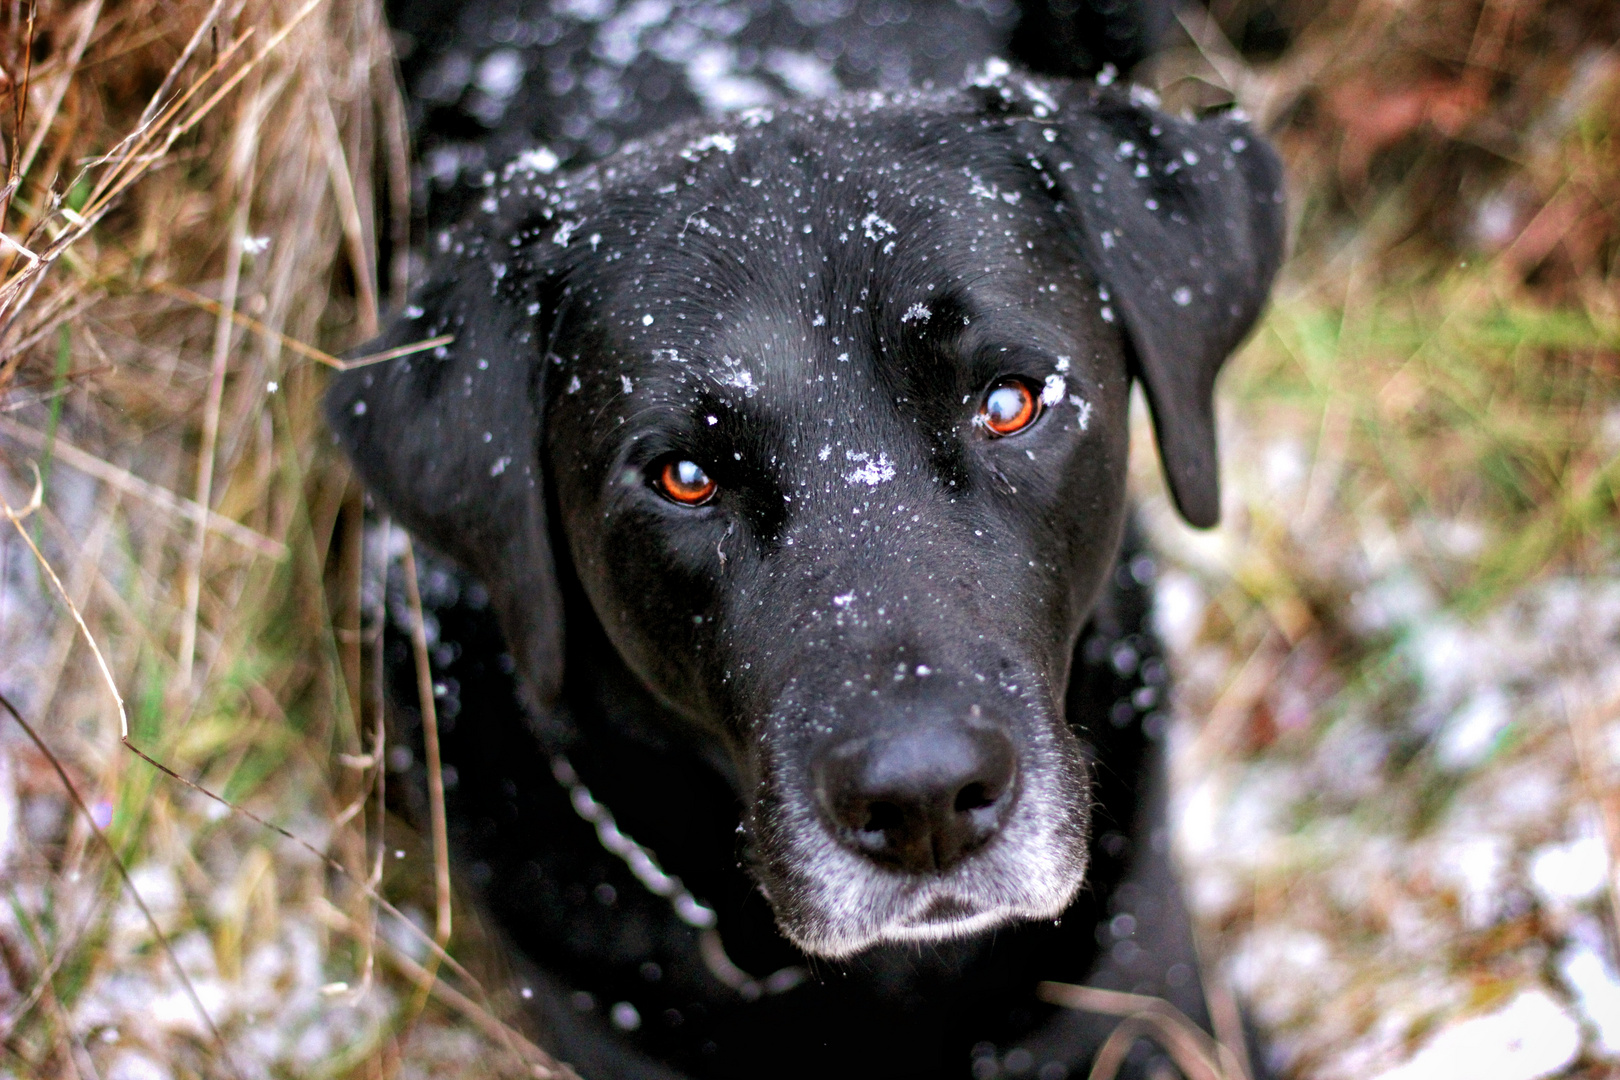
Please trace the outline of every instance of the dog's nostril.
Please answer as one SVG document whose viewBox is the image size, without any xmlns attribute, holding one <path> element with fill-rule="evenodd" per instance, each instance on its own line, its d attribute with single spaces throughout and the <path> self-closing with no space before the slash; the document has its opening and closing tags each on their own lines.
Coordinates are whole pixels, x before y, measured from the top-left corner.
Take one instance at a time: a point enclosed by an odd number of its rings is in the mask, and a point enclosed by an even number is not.
<svg viewBox="0 0 1620 1080">
<path fill-rule="evenodd" d="M 905 816 L 902 810 L 893 803 L 880 801 L 870 804 L 863 830 L 867 832 L 888 832 L 900 828 L 904 825 Z"/>
<path fill-rule="evenodd" d="M 958 792 L 954 802 L 954 809 L 960 813 L 965 813 L 991 805 L 995 802 L 995 798 L 983 783 L 975 782 L 967 785 Z"/>
</svg>

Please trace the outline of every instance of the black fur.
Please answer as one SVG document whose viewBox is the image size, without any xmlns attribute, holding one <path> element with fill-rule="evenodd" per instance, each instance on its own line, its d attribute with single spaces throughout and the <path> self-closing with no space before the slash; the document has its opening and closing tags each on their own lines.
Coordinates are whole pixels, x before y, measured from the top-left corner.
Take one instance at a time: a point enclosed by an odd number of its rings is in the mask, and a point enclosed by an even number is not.
<svg viewBox="0 0 1620 1080">
<path fill-rule="evenodd" d="M 1086 1063 L 1109 1025 L 1035 1003 L 1034 983 L 1053 978 L 1163 994 L 1203 1020 L 1189 936 L 1166 852 L 1160 752 L 1165 669 L 1146 623 L 1151 562 L 1123 533 L 1127 389 L 1133 376 L 1146 385 L 1173 494 L 1190 521 L 1212 525 L 1219 508 L 1211 396 L 1217 368 L 1256 318 L 1281 252 L 1277 162 L 1238 120 L 1173 120 L 1126 91 L 990 68 L 963 89 L 904 91 L 769 108 L 666 130 L 573 173 L 533 154 L 460 193 L 468 219 L 430 241 L 427 282 L 376 348 L 451 332 L 453 345 L 340 377 L 328 413 L 364 480 L 401 523 L 480 579 L 438 576 L 436 616 L 457 859 L 534 968 L 538 1016 L 561 1054 L 593 1076 L 826 1076 L 1064 1075 Z M 817 762 L 834 749 L 955 724 L 968 714 L 1016 750 L 1016 782 L 983 849 L 927 873 L 870 862 L 828 818 Z M 569 770 L 718 917 L 718 938 L 645 889 L 569 805 Z M 1046 392 L 1045 416 L 1017 436 L 989 440 L 972 418 L 987 388 L 1010 376 Z M 721 487 L 710 506 L 678 507 L 652 490 L 661 461 L 697 460 Z M 734 967 L 774 981 L 740 983 L 712 955 L 717 941 Z M 956 34 L 952 48 L 979 49 L 998 27 L 987 14 L 980 39 Z M 619 1002 L 640 1018 L 632 1034 L 605 1021 Z M 783 11 L 763 4 L 753 25 L 786 27 Z M 657 127 L 637 111 L 626 129 Z"/>
</svg>

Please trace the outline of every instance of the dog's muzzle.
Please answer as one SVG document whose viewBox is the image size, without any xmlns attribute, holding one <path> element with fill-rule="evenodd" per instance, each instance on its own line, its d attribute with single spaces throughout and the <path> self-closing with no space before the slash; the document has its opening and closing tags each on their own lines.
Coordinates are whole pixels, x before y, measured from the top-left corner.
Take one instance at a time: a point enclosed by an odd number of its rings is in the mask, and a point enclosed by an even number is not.
<svg viewBox="0 0 1620 1080">
<path fill-rule="evenodd" d="M 1089 788 L 1077 741 L 1060 720 L 1036 721 L 1028 709 L 1023 731 L 976 706 L 942 703 L 890 710 L 862 724 L 850 718 L 805 755 L 804 766 L 766 781 L 779 793 L 768 808 L 755 806 L 751 832 L 763 841 L 756 869 L 786 934 L 808 952 L 837 958 L 880 944 L 945 940 L 979 933 L 1014 921 L 1057 917 L 1073 900 L 1085 871 Z"/>
</svg>

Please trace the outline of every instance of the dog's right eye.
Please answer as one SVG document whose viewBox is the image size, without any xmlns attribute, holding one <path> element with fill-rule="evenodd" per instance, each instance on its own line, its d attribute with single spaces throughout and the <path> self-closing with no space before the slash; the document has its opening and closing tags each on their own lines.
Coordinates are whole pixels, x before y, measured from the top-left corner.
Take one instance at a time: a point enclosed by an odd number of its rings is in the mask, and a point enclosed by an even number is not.
<svg viewBox="0 0 1620 1080">
<path fill-rule="evenodd" d="M 1016 434 L 1031 426 L 1041 413 L 1041 399 L 1028 383 L 1018 378 L 1007 378 L 994 385 L 985 397 L 980 407 L 977 422 L 995 437 L 1003 437 Z"/>
<path fill-rule="evenodd" d="M 688 459 L 669 459 L 653 471 L 653 486 L 665 497 L 683 506 L 700 506 L 710 501 L 717 491 L 717 485 L 698 464 Z"/>
</svg>

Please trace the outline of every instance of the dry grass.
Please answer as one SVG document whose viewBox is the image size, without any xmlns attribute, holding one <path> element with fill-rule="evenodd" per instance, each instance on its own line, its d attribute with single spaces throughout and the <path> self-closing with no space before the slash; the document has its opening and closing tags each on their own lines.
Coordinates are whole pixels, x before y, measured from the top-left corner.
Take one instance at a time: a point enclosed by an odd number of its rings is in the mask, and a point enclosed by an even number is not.
<svg viewBox="0 0 1620 1080">
<path fill-rule="evenodd" d="M 1271 1033 L 1284 1076 L 1374 1077 L 1419 1054 L 1455 1023 L 1492 1056 L 1493 1075 L 1612 1076 L 1620 1015 L 1574 973 L 1613 980 L 1620 919 L 1613 901 L 1620 783 L 1620 632 L 1612 584 L 1620 557 L 1620 30 L 1614 5 L 1571 2 L 1339 0 L 1326 4 L 1216 0 L 1213 23 L 1190 21 L 1192 45 L 1161 60 L 1156 73 L 1168 96 L 1199 101 L 1235 96 L 1272 129 L 1290 168 L 1295 250 L 1267 319 L 1222 381 L 1227 516 L 1218 534 L 1192 534 L 1154 493 L 1144 503 L 1171 568 L 1161 592 L 1178 663 L 1178 801 L 1189 892 L 1210 949 Z M 1581 1026 L 1572 1056 L 1538 1071 L 1502 1045 L 1523 1002 L 1565 1016 L 1526 1037 L 1533 1052 Z M 1280 55 L 1244 64 L 1229 46 L 1262 12 L 1293 39 Z M 1546 868 L 1577 865 L 1596 875 L 1576 889 Z M 1156 489 L 1155 466 L 1137 462 L 1142 490 Z"/>
<path fill-rule="evenodd" d="M 406 222 L 405 143 L 388 39 L 377 3 L 176 0 L 158 5 L 84 1 L 9 4 L 0 14 L 0 412 L 0 495 L 20 520 L 0 549 L 0 689 L 19 714 L 0 739 L 0 1076 L 317 1075 L 551 1075 L 551 1060 L 504 1024 L 469 975 L 384 898 L 439 913 L 440 946 L 448 941 L 448 896 L 419 895 L 417 860 L 384 860 L 386 822 L 370 793 L 383 773 L 362 590 L 361 496 L 325 447 L 317 416 L 323 364 L 375 332 L 381 300 L 401 290 L 403 260 L 378 283 L 376 221 Z"/>
</svg>

